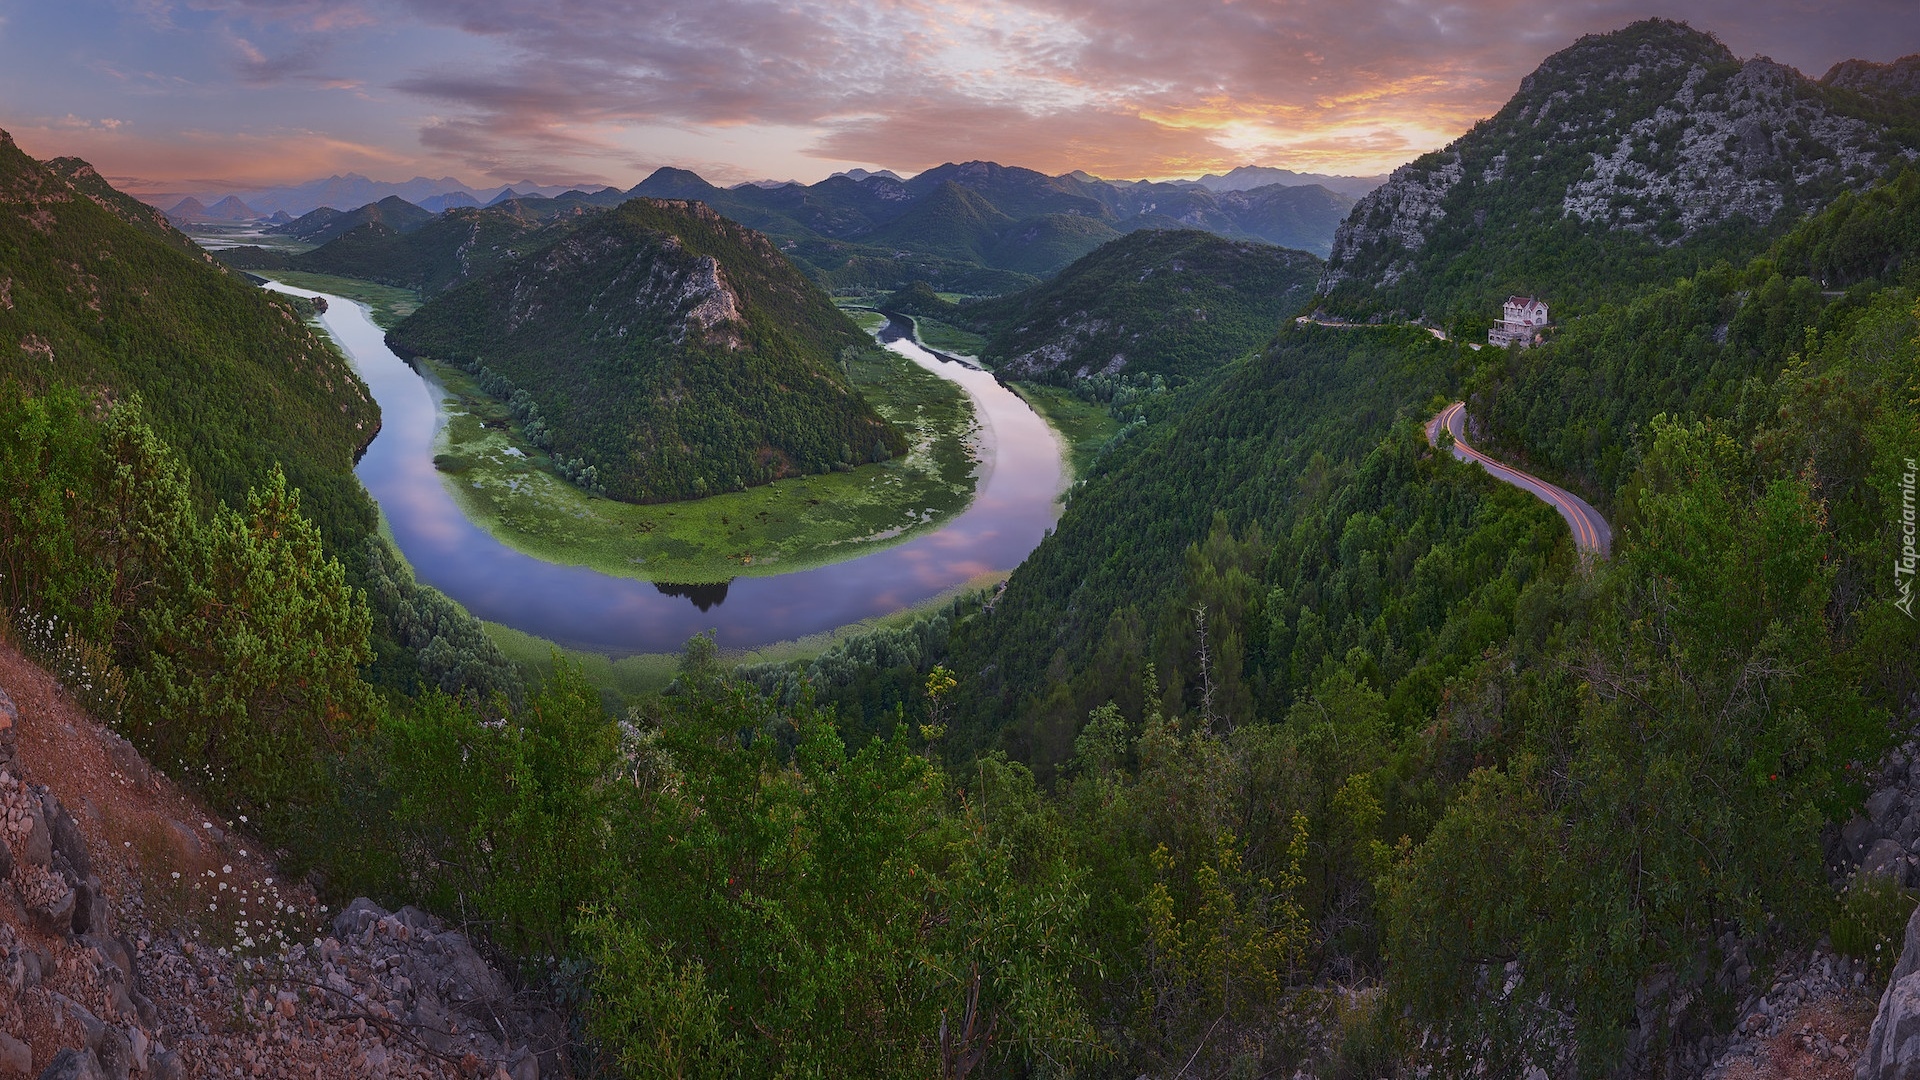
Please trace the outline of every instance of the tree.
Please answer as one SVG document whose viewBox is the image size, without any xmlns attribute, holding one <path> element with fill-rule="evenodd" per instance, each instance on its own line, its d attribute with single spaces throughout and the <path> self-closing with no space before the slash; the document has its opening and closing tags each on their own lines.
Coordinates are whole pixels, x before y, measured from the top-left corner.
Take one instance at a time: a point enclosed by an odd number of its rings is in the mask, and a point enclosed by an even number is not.
<svg viewBox="0 0 1920 1080">
<path fill-rule="evenodd" d="M 184 542 L 171 554 L 174 586 L 137 614 L 140 644 L 131 683 L 136 706 L 131 718 L 136 736 L 160 761 L 183 767 L 228 807 L 262 812 L 316 790 L 322 779 L 320 751 L 369 723 L 373 700 L 357 669 L 372 656 L 367 641 L 371 620 L 363 594 L 348 585 L 340 562 L 323 554 L 318 530 L 300 514 L 298 495 L 275 468 L 264 487 L 250 492 L 246 514 L 223 508 L 197 540 Z"/>
</svg>

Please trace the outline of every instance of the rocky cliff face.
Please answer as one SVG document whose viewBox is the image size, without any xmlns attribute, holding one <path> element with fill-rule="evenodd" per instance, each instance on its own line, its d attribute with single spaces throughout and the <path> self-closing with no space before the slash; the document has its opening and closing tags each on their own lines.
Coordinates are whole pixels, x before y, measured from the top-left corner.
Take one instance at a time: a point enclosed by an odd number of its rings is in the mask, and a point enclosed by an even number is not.
<svg viewBox="0 0 1920 1080">
<path fill-rule="evenodd" d="M 1649 20 L 1613 34 L 1590 36 L 1544 61 L 1500 112 L 1445 148 L 1400 168 L 1387 183 L 1361 199 L 1336 234 L 1320 292 L 1354 295 L 1444 273 L 1453 258 L 1489 247 L 1477 260 L 1500 271 L 1499 249 L 1524 248 L 1527 236 L 1569 226 L 1586 234 L 1626 233 L 1669 249 L 1721 226 L 1763 230 L 1821 205 L 1845 189 L 1862 189 L 1897 165 L 1920 158 L 1906 136 L 1890 128 L 1868 100 L 1880 101 L 1910 80 L 1906 65 L 1842 65 L 1829 79 L 1861 91 L 1840 95 L 1765 57 L 1741 62 L 1716 39 L 1678 23 Z"/>
</svg>

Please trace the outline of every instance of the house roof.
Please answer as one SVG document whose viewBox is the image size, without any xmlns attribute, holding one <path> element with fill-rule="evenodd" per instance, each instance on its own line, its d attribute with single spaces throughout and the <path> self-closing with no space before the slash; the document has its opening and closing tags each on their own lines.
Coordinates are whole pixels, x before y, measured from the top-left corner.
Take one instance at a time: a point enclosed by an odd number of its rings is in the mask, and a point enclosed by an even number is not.
<svg viewBox="0 0 1920 1080">
<path fill-rule="evenodd" d="M 1529 306 L 1538 302 L 1535 298 L 1515 295 L 1508 298 L 1505 304 L 1523 306 Z"/>
</svg>

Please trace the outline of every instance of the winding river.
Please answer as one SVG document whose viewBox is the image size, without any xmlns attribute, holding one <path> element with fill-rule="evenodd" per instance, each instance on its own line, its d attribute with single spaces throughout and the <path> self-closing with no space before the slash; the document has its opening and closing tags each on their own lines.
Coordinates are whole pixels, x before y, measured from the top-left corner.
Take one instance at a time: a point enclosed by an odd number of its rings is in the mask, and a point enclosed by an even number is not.
<svg viewBox="0 0 1920 1080">
<path fill-rule="evenodd" d="M 711 629 L 722 648 L 746 649 L 817 633 L 913 606 L 984 575 L 1009 571 L 1027 556 L 1056 521 L 1067 476 L 1059 438 L 1026 403 L 983 370 L 934 355 L 893 322 L 880 335 L 885 346 L 962 387 L 972 398 L 981 427 L 977 443 L 982 459 L 974 501 L 947 524 L 886 548 L 833 565 L 778 576 L 741 578 L 724 585 L 682 587 L 626 578 L 540 560 L 504 545 L 464 516 L 432 463 L 435 437 L 444 420 L 441 391 L 388 349 L 367 308 L 351 300 L 274 283 L 267 287 L 294 295 L 327 299 L 321 321 L 353 362 L 382 409 L 382 427 L 355 470 L 379 505 L 392 534 L 420 580 L 444 592 L 477 616 L 574 648 L 612 655 L 677 651 L 690 636 Z"/>
</svg>

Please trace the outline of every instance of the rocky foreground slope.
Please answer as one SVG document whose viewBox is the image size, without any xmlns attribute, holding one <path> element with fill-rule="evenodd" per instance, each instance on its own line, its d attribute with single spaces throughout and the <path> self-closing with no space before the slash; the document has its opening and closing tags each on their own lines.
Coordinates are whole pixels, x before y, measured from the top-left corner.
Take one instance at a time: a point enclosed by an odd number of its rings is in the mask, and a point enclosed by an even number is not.
<svg viewBox="0 0 1920 1080">
<path fill-rule="evenodd" d="M 567 1024 L 542 999 L 515 990 L 461 932 L 414 908 L 391 913 L 362 898 L 331 912 L 303 882 L 287 882 L 239 822 L 221 821 L 148 766 L 131 746 L 81 712 L 45 673 L 0 643 L 0 970 L 0 1076 L 34 1076 L 46 1080 L 102 1078 L 273 1077 L 279 1078 L 454 1077 L 524 1080 L 567 1075 Z"/>
</svg>

